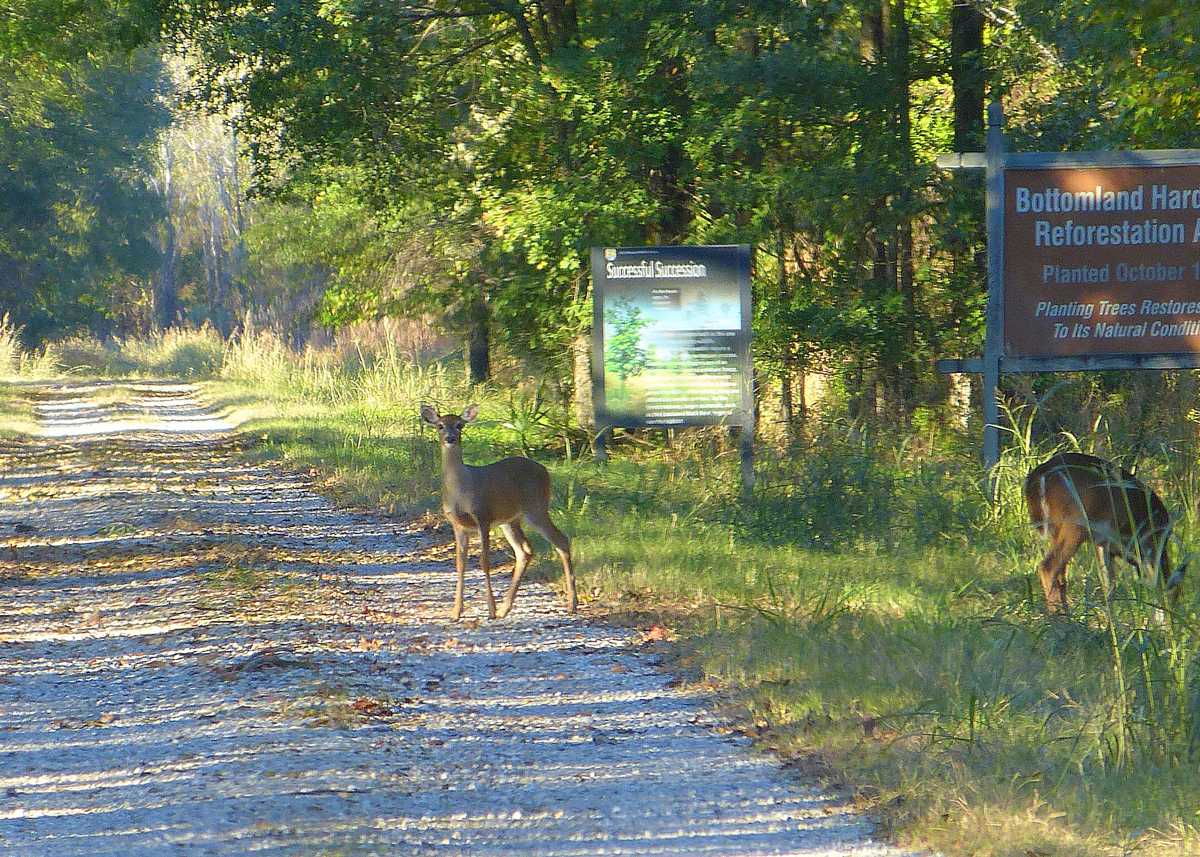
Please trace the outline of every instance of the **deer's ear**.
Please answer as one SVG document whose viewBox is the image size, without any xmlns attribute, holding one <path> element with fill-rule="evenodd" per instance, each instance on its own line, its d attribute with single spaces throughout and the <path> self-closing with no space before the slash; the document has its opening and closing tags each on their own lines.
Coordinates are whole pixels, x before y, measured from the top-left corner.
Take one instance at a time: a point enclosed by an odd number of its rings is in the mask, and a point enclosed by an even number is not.
<svg viewBox="0 0 1200 857">
<path fill-rule="evenodd" d="M 478 415 L 479 407 L 477 404 L 472 404 L 465 408 L 461 416 L 463 421 L 469 423 L 474 421 Z"/>
<path fill-rule="evenodd" d="M 437 427 L 439 418 L 436 410 L 432 407 L 428 405 L 423 405 L 420 410 L 422 419 L 425 423 L 435 427 Z"/>
</svg>

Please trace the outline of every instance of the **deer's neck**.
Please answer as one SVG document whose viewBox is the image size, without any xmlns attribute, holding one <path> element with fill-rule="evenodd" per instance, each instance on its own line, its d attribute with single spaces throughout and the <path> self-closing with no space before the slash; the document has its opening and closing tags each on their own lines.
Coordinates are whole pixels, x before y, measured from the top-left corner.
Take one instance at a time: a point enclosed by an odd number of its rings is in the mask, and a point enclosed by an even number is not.
<svg viewBox="0 0 1200 857">
<path fill-rule="evenodd" d="M 467 472 L 463 457 L 461 443 L 447 444 L 442 443 L 441 448 L 443 480 L 444 491 L 447 495 L 452 494 L 461 488 Z"/>
</svg>

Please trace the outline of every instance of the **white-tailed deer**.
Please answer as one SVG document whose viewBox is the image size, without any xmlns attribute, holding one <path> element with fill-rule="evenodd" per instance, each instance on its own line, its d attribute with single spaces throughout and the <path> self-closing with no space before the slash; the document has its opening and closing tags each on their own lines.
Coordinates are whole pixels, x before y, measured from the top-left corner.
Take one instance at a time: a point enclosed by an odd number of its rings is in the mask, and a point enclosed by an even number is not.
<svg viewBox="0 0 1200 857">
<path fill-rule="evenodd" d="M 460 442 L 464 426 L 477 418 L 478 406 L 470 405 L 461 414 L 440 414 L 431 406 L 421 406 L 422 421 L 438 429 L 442 454 L 443 510 L 455 533 L 457 584 L 451 618 L 456 621 L 462 616 L 464 577 L 471 531 L 478 533 L 480 541 L 480 564 L 485 578 L 489 618 L 504 618 L 511 609 L 521 578 L 533 555 L 532 547 L 519 522 L 520 517 L 551 543 L 562 561 L 569 613 L 576 611 L 576 596 L 569 540 L 549 518 L 550 476 L 544 465 L 525 457 L 511 457 L 483 466 L 465 465 Z M 498 614 L 491 583 L 490 528 L 498 525 L 515 553 L 515 566 L 509 588 Z"/>
<path fill-rule="evenodd" d="M 1161 498 L 1129 472 L 1105 459 L 1082 453 L 1059 453 L 1032 470 L 1026 478 L 1024 492 L 1031 520 L 1051 546 L 1038 568 L 1049 612 L 1067 612 L 1066 567 L 1084 541 L 1091 541 L 1096 547 L 1110 594 L 1114 584 L 1113 559 L 1118 556 L 1142 572 L 1143 579 L 1152 583 L 1158 578 L 1176 600 L 1187 562 L 1174 569 L 1170 561 L 1171 518 Z"/>
</svg>

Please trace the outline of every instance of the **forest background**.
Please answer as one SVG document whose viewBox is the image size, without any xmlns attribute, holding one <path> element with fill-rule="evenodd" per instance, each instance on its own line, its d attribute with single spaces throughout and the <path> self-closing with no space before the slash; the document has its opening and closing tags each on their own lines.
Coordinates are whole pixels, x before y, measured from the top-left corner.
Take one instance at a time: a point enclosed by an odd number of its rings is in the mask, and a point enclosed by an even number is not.
<svg viewBox="0 0 1200 857">
<path fill-rule="evenodd" d="M 1005 393 L 1007 452 L 993 495 L 977 469 L 979 417 L 933 369 L 933 358 L 979 353 L 986 291 L 981 179 L 935 169 L 937 153 L 983 149 L 985 99 L 1003 101 L 1013 151 L 1198 147 L 1200 7 L 1166 0 L 741 2 L 521 0 L 9 0 L 0 11 L 0 308 L 40 364 L 218 377 L 228 402 L 273 401 L 278 416 L 262 425 L 266 450 L 324 470 L 351 499 L 411 512 L 432 504 L 437 469 L 412 404 L 480 397 L 493 428 L 476 432 L 481 456 L 517 449 L 551 463 L 594 599 L 651 611 L 686 637 L 685 663 L 731 690 L 748 729 L 816 774 L 851 779 L 899 837 L 963 854 L 1185 853 L 1197 845 L 1200 629 L 1190 596 L 1165 632 L 1145 622 L 1154 594 L 1132 590 L 1114 605 L 1092 602 L 1067 624 L 1044 619 L 1032 571 L 1037 558 L 1016 493 L 1025 468 L 1056 445 L 1086 447 L 1137 465 L 1181 512 L 1187 545 L 1200 493 L 1194 373 L 1009 379 Z M 589 246 L 747 242 L 755 247 L 754 349 L 762 447 L 755 497 L 737 501 L 735 455 L 719 432 L 663 439 L 629 434 L 607 471 L 588 464 Z"/>
</svg>

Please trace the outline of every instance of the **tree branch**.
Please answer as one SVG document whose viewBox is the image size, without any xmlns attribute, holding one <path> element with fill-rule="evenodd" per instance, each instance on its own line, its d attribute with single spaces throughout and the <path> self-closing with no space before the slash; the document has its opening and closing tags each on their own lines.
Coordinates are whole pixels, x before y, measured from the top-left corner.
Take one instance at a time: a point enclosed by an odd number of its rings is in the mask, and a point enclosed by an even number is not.
<svg viewBox="0 0 1200 857">
<path fill-rule="evenodd" d="M 539 49 L 524 10 L 520 5 L 508 3 L 501 0 L 484 0 L 497 11 L 511 18 L 516 26 L 529 59 L 535 68 L 540 69 L 544 63 L 541 51 Z"/>
</svg>

